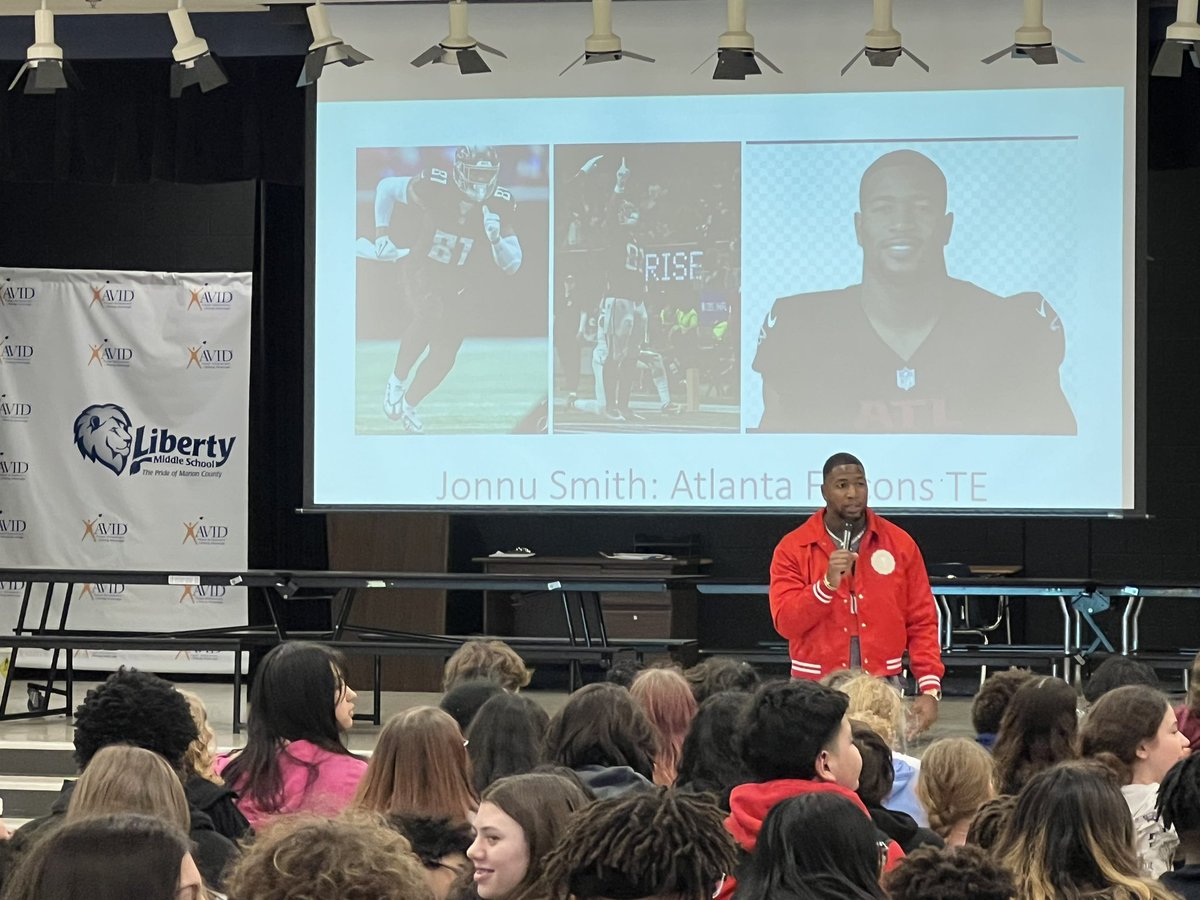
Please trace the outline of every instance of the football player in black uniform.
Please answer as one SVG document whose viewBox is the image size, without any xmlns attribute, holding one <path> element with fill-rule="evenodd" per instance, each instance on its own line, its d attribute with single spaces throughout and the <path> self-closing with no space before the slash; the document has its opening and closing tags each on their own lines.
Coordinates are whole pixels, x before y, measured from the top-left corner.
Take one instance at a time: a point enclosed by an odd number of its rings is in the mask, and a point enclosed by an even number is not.
<svg viewBox="0 0 1200 900">
<path fill-rule="evenodd" d="M 415 177 L 385 177 L 377 186 L 375 199 L 376 253 L 380 259 L 400 258 L 402 288 L 412 313 L 403 332 L 393 372 L 386 385 L 383 409 L 389 419 L 400 421 L 406 431 L 421 432 L 424 428 L 416 407 L 449 374 L 465 336 L 464 325 L 470 319 L 468 301 L 497 272 L 512 276 L 522 264 L 522 249 L 513 228 L 515 204 L 511 194 L 499 185 L 500 163 L 496 148 L 485 146 L 458 146 L 452 171 L 430 167 Z M 427 346 L 430 351 L 412 372 Z"/>
<path fill-rule="evenodd" d="M 770 432 L 866 433 L 1076 434 L 1076 420 L 1060 384 L 1059 368 L 1066 352 L 1062 321 L 1041 294 L 1024 293 L 1005 298 L 947 274 L 944 252 L 953 228 L 953 214 L 947 211 L 947 184 L 944 174 L 930 158 L 909 149 L 886 153 L 867 168 L 860 181 L 860 210 L 854 216 L 855 232 L 863 253 L 862 283 L 839 290 L 795 295 L 776 300 L 763 323 L 753 368 L 762 375 L 764 411 L 758 430 Z"/>
</svg>

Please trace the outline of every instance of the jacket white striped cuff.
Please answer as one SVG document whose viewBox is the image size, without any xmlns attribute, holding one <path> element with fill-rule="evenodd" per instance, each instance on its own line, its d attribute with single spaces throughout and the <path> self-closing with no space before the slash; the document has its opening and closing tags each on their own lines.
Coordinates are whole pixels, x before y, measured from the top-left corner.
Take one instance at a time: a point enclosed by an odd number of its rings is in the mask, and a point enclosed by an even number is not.
<svg viewBox="0 0 1200 900">
<path fill-rule="evenodd" d="M 829 604 L 832 600 L 834 595 L 827 589 L 822 580 L 819 580 L 813 583 L 813 592 L 816 599 L 822 603 Z"/>
</svg>

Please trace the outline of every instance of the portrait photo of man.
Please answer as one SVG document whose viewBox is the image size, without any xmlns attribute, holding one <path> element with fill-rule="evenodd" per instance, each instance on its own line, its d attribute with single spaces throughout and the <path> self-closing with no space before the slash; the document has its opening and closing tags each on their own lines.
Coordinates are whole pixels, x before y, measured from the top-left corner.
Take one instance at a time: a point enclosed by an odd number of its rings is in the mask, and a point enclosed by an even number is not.
<svg viewBox="0 0 1200 900">
<path fill-rule="evenodd" d="M 762 319 L 752 369 L 761 377 L 762 413 L 756 431 L 779 433 L 876 433 L 1076 435 L 1076 418 L 1061 384 L 1060 370 L 1068 350 L 1066 327 L 1044 294 L 1027 289 L 1004 297 L 948 270 L 947 249 L 954 238 L 956 224 L 945 173 L 928 155 L 908 148 L 878 154 L 862 173 L 858 187 L 858 209 L 853 214 L 853 233 L 861 252 L 861 281 L 840 289 L 799 293 L 776 298 Z M 994 245 L 1004 249 L 1008 234 L 987 235 Z"/>
</svg>

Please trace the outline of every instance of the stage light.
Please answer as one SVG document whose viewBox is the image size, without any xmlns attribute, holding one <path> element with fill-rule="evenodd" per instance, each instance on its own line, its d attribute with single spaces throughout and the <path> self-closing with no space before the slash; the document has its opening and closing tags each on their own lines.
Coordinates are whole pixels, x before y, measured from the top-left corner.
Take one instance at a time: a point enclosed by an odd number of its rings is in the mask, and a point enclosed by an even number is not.
<svg viewBox="0 0 1200 900">
<path fill-rule="evenodd" d="M 761 61 L 778 74 L 782 74 L 781 70 L 764 55 L 755 49 L 754 37 L 746 30 L 746 0 L 727 0 L 727 30 L 719 36 L 718 49 L 694 69 L 693 73 L 703 67 L 715 54 L 717 62 L 713 75 L 713 80 L 744 80 L 747 75 L 762 75 L 757 60 Z"/>
<path fill-rule="evenodd" d="M 1043 0 L 1024 0 L 1024 17 L 1022 26 L 1016 30 L 1013 44 L 981 60 L 985 64 L 990 64 L 1007 55 L 1014 59 L 1029 58 L 1039 65 L 1057 64 L 1059 54 L 1076 63 L 1082 63 L 1082 59 L 1061 47 L 1056 47 L 1053 43 L 1051 30 L 1044 25 Z"/>
<path fill-rule="evenodd" d="M 1198 0 L 1178 0 L 1176 22 L 1166 28 L 1165 40 L 1155 58 L 1151 72 L 1152 76 L 1180 77 L 1182 73 L 1184 54 L 1188 55 L 1194 68 L 1200 68 L 1200 24 L 1197 24 Z"/>
<path fill-rule="evenodd" d="M 611 0 L 592 0 L 593 19 L 594 25 L 592 34 L 584 40 L 585 51 L 558 74 L 564 74 L 582 60 L 585 65 L 602 62 L 619 60 L 626 57 L 653 64 L 654 59 L 645 55 L 623 50 L 620 37 L 612 32 L 612 15 Z"/>
<path fill-rule="evenodd" d="M 183 0 L 179 0 L 179 6 L 168 13 L 176 41 L 172 53 L 175 63 L 171 68 L 170 97 L 179 98 L 185 88 L 195 85 L 204 93 L 226 84 L 228 79 L 216 56 L 212 54 L 206 41 L 196 36 L 192 27 L 189 14 L 183 4 Z"/>
<path fill-rule="evenodd" d="M 872 66 L 892 67 L 902 54 L 911 59 L 925 71 L 929 72 L 929 66 L 902 45 L 901 33 L 893 27 L 892 10 L 892 0 L 873 0 L 873 24 L 871 29 L 866 33 L 864 47 L 855 54 L 841 70 L 843 76 L 860 57 L 865 56 Z"/>
<path fill-rule="evenodd" d="M 439 43 L 434 45 L 412 61 L 412 65 L 418 67 L 431 63 L 441 63 L 457 65 L 461 74 L 477 74 L 492 71 L 480 55 L 479 50 L 507 59 L 506 54 L 499 50 L 479 42 L 469 34 L 468 21 L 468 6 L 466 0 L 450 0 L 449 5 L 450 34 Z"/>
<path fill-rule="evenodd" d="M 351 67 L 370 61 L 370 58 L 347 43 L 341 38 L 333 34 L 324 4 L 318 2 L 307 8 L 307 15 L 312 33 L 313 40 L 308 49 L 303 69 L 297 83 L 297 87 L 304 87 L 316 82 L 320 77 L 326 65 L 339 63 Z"/>
<path fill-rule="evenodd" d="M 64 59 L 63 49 L 54 41 L 54 14 L 46 8 L 46 0 L 43 0 L 41 9 L 34 11 L 35 27 L 35 42 L 27 49 L 27 61 L 21 66 L 9 87 L 10 91 L 16 88 L 22 77 L 27 74 L 24 90 L 25 94 L 49 94 L 78 84 L 69 65 Z"/>
</svg>

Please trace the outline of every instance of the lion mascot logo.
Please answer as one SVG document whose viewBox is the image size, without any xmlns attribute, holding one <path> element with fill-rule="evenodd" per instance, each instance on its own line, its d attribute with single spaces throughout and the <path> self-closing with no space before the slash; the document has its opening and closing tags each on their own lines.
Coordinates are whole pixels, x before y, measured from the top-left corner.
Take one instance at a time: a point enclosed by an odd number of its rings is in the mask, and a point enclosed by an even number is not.
<svg viewBox="0 0 1200 900">
<path fill-rule="evenodd" d="M 74 423 L 75 443 L 83 457 L 102 464 L 119 476 L 125 469 L 132 443 L 130 418 L 120 406 L 113 404 L 91 405 L 78 415 Z"/>
</svg>

